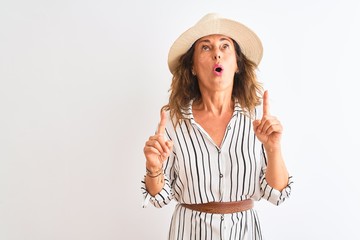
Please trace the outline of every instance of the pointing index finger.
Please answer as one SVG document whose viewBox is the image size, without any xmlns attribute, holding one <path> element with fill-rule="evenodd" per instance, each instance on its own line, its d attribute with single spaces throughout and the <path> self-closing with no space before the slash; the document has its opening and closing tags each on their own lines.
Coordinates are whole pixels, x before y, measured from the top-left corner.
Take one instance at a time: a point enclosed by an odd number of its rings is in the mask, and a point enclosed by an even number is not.
<svg viewBox="0 0 360 240">
<path fill-rule="evenodd" d="M 270 113 L 269 107 L 269 103 L 268 90 L 266 90 L 263 95 L 263 116 L 269 115 Z"/>
<path fill-rule="evenodd" d="M 161 110 L 161 118 L 158 126 L 157 133 L 158 134 L 164 135 L 163 134 L 165 133 L 166 121 L 166 112 L 163 110 Z"/>
</svg>

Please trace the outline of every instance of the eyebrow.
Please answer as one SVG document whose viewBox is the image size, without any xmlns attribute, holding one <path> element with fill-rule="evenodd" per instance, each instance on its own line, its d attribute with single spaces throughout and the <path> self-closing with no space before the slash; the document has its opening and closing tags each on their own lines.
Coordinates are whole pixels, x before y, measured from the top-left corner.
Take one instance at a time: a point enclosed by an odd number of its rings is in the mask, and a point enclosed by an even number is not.
<svg viewBox="0 0 360 240">
<path fill-rule="evenodd" d="M 208 39 L 204 39 L 202 40 L 201 40 L 197 43 L 207 42 L 205 43 L 210 43 L 210 40 Z M 223 37 L 219 39 L 221 40 L 219 41 L 230 41 L 230 39 L 225 37 Z"/>
</svg>

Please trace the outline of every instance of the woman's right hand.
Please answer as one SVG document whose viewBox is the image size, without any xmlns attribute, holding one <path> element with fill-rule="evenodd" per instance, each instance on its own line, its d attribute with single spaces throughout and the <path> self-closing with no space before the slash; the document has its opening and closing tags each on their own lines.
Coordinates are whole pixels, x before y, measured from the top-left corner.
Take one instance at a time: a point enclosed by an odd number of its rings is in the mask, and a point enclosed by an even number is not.
<svg viewBox="0 0 360 240">
<path fill-rule="evenodd" d="M 149 137 L 148 141 L 145 143 L 144 152 L 146 159 L 146 167 L 149 171 L 154 172 L 159 171 L 162 167 L 164 162 L 169 156 L 172 150 L 173 143 L 169 140 L 165 140 L 164 136 L 165 132 L 166 122 L 166 113 L 163 109 L 161 112 L 161 119 L 157 130 L 155 135 Z"/>
</svg>

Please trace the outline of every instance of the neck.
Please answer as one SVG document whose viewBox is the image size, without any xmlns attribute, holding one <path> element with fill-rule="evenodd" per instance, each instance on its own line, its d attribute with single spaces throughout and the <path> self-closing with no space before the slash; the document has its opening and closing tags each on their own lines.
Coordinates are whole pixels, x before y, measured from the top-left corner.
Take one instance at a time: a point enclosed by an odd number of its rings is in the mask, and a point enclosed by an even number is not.
<svg viewBox="0 0 360 240">
<path fill-rule="evenodd" d="M 200 111 L 204 111 L 212 114 L 216 116 L 221 116 L 229 112 L 233 113 L 234 104 L 233 99 L 232 101 L 231 95 L 220 92 L 212 94 L 202 93 L 202 99 L 198 103 L 194 103 L 193 109 Z"/>
</svg>

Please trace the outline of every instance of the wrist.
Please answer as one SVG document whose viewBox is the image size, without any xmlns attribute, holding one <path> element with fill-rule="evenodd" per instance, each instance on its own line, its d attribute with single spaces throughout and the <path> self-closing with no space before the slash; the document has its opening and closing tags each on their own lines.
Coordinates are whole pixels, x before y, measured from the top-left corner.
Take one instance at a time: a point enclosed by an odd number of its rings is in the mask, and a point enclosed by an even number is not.
<svg viewBox="0 0 360 240">
<path fill-rule="evenodd" d="M 269 145 L 271 146 L 264 145 L 264 150 L 265 148 L 266 153 L 271 154 L 269 153 L 274 153 L 281 152 L 281 145 L 279 144 L 275 144 L 277 145 Z"/>
<path fill-rule="evenodd" d="M 163 169 L 163 165 L 161 164 L 154 165 L 146 163 L 146 168 L 147 172 L 149 172 L 153 173 L 158 172 L 158 171 Z"/>
<path fill-rule="evenodd" d="M 162 177 L 164 173 L 163 174 L 163 169 L 162 167 L 156 171 L 152 171 L 147 168 L 146 169 L 146 175 L 151 178 L 155 178 Z"/>
<path fill-rule="evenodd" d="M 153 166 L 148 166 L 148 164 L 146 164 L 146 175 L 153 178 L 160 176 L 163 172 L 163 165 Z"/>
</svg>

